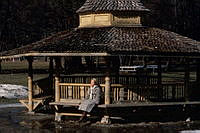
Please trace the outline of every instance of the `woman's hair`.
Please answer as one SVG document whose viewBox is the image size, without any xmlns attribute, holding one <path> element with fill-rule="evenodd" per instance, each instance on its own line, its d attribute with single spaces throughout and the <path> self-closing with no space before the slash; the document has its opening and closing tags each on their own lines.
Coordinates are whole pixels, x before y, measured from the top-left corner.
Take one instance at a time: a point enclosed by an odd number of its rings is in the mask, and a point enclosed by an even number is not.
<svg viewBox="0 0 200 133">
<path fill-rule="evenodd" d="M 92 78 L 91 81 L 93 80 L 95 84 L 96 86 L 97 84 L 97 79 L 96 78 Z"/>
</svg>

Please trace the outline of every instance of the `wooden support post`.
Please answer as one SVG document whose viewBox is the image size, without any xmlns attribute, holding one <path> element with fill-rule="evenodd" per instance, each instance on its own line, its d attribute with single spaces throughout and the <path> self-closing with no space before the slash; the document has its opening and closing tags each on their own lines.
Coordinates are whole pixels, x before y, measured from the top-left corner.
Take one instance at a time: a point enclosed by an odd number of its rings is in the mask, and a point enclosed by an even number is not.
<svg viewBox="0 0 200 133">
<path fill-rule="evenodd" d="M 115 74 L 115 80 L 114 84 L 119 84 L 119 77 L 120 63 L 119 56 L 114 56 L 110 58 L 112 59 L 111 62 L 112 66 L 115 66 L 111 68 L 114 69 L 112 70 Z M 108 69 L 111 69 L 109 67 L 108 65 Z M 110 64 L 110 62 L 107 63 Z"/>
<path fill-rule="evenodd" d="M 27 58 L 28 64 L 28 106 L 29 108 L 28 109 L 30 113 L 33 112 L 33 65 L 32 67 L 33 62 L 33 58 L 32 57 L 28 57 L 30 58 Z"/>
<path fill-rule="evenodd" d="M 60 101 L 60 94 L 59 81 L 59 77 L 57 75 L 55 78 L 55 101 L 58 102 Z"/>
<path fill-rule="evenodd" d="M 2 66 L 1 63 L 2 65 L 2 60 L 0 60 L 0 74 L 2 71 Z"/>
<path fill-rule="evenodd" d="M 60 69 L 61 65 L 61 60 L 58 56 L 57 58 L 55 58 L 56 69 L 55 82 L 55 101 L 58 102 L 60 101 L 60 89 L 59 85 L 60 81 L 60 71 L 61 67 Z"/>
<path fill-rule="evenodd" d="M 110 100 L 110 91 L 111 87 L 110 83 L 110 79 L 111 78 L 107 77 L 105 79 L 105 104 L 110 104 L 111 103 Z M 101 119 L 101 123 L 107 124 L 111 123 L 109 115 L 107 113 L 107 109 L 105 109 L 105 114 L 103 118 Z"/>
<path fill-rule="evenodd" d="M 197 66 L 195 67 L 197 67 L 196 74 L 196 80 L 198 87 L 200 84 L 200 59 L 197 59 L 196 62 L 197 62 Z"/>
<path fill-rule="evenodd" d="M 111 87 L 110 83 L 110 79 L 111 78 L 107 77 L 105 79 L 105 104 L 110 104 L 111 103 L 110 100 L 110 91 Z"/>
<path fill-rule="evenodd" d="M 51 56 L 49 59 L 49 77 L 52 78 L 53 76 L 53 68 L 54 70 L 53 63 L 53 58 Z"/>
<path fill-rule="evenodd" d="M 49 83 L 49 88 L 53 89 L 54 88 L 53 85 L 53 68 L 54 70 L 53 63 L 53 58 L 51 56 L 49 59 L 49 79 L 50 85 Z"/>
<path fill-rule="evenodd" d="M 106 64 L 106 75 L 109 76 L 110 76 L 111 72 L 111 57 L 104 57 Z"/>
<path fill-rule="evenodd" d="M 55 121 L 60 122 L 61 121 L 61 117 L 60 113 L 57 113 L 56 111 L 55 116 Z"/>
<path fill-rule="evenodd" d="M 157 69 L 158 76 L 157 74 L 158 78 L 158 82 L 157 80 L 158 88 L 158 99 L 161 100 L 162 100 L 163 96 L 162 83 L 162 69 L 161 62 L 161 58 L 158 58 L 157 64 L 158 66 L 158 71 Z"/>
<path fill-rule="evenodd" d="M 189 101 L 189 87 L 190 73 L 190 64 L 189 59 L 185 59 L 185 75 L 184 80 L 185 92 L 184 90 L 185 96 L 185 100 L 188 101 Z"/>
</svg>

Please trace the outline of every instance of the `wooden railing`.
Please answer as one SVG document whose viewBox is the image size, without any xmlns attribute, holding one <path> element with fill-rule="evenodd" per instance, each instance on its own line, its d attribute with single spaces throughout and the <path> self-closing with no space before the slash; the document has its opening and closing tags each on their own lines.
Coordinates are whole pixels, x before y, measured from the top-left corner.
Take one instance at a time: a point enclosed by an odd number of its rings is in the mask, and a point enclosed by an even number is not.
<svg viewBox="0 0 200 133">
<path fill-rule="evenodd" d="M 127 85 L 115 84 L 111 84 L 110 97 L 110 99 L 111 103 L 115 103 L 123 101 L 132 102 L 152 101 L 170 101 L 174 100 L 175 101 L 180 100 L 184 98 L 184 85 L 183 83 L 171 84 L 166 83 L 161 85 L 160 87 L 156 85 L 147 85 L 149 86 L 143 85 Z M 59 83 L 59 101 L 63 102 L 69 100 L 82 100 L 86 97 L 88 88 L 90 87 L 90 84 L 74 83 Z M 105 84 L 101 84 L 102 92 L 102 99 L 104 99 L 105 93 Z"/>
<path fill-rule="evenodd" d="M 120 84 L 127 85 L 144 84 L 157 84 L 158 78 L 156 75 L 143 76 L 135 75 L 136 74 L 132 75 L 129 74 L 125 75 L 119 75 L 117 76 L 111 75 L 110 78 L 112 84 Z M 105 82 L 105 75 L 101 74 L 90 75 L 88 74 L 80 74 L 76 75 L 69 75 L 61 76 L 60 78 L 60 82 L 65 83 L 81 83 L 85 84 L 90 83 L 91 79 L 95 77 L 96 78 L 98 83 L 100 84 L 104 84 Z"/>
<path fill-rule="evenodd" d="M 66 99 L 70 100 L 68 99 L 82 100 L 86 98 L 88 89 L 90 86 L 90 84 L 85 84 L 69 83 L 59 83 L 60 95 L 60 101 L 65 101 Z M 105 85 L 101 84 L 102 91 L 103 93 L 105 89 Z"/>
<path fill-rule="evenodd" d="M 126 101 L 132 102 L 149 101 L 176 101 L 183 100 L 185 95 L 184 94 L 184 85 L 183 83 L 179 83 L 169 84 L 165 83 L 160 86 L 156 85 L 136 85 L 132 86 L 128 85 L 127 86 L 123 85 L 111 85 L 111 98 L 113 102 Z"/>
<path fill-rule="evenodd" d="M 184 83 L 167 83 L 162 85 L 163 91 L 162 90 L 163 94 L 163 95 L 162 99 L 167 100 L 175 100 L 184 99 L 185 95 L 184 89 L 185 89 Z"/>
</svg>

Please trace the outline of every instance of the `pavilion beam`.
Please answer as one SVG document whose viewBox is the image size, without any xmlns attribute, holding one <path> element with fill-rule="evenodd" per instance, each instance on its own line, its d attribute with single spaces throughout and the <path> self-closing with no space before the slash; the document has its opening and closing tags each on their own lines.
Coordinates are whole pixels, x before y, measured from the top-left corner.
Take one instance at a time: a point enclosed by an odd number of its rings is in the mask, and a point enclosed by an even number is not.
<svg viewBox="0 0 200 133">
<path fill-rule="evenodd" d="M 184 81 L 185 91 L 184 89 L 185 97 L 185 101 L 189 101 L 189 88 L 190 74 L 190 61 L 187 57 L 185 60 L 185 68 Z"/>
<path fill-rule="evenodd" d="M 32 57 L 28 57 L 27 59 L 28 63 L 28 108 L 29 106 L 28 110 L 30 114 L 31 113 L 33 112 L 33 58 Z"/>
</svg>

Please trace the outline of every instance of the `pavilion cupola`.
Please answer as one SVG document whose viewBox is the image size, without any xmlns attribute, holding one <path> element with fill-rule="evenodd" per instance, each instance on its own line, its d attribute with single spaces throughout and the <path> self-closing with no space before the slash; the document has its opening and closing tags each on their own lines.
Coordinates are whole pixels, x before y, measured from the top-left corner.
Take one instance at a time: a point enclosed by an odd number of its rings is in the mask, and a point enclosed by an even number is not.
<svg viewBox="0 0 200 133">
<path fill-rule="evenodd" d="M 142 26 L 141 18 L 145 13 L 149 12 L 149 9 L 145 8 L 141 2 L 140 0 L 86 0 L 86 1 L 82 7 L 78 10 L 80 23 L 79 27 L 81 28 L 88 27 L 99 27 L 114 26 L 131 27 Z"/>
</svg>

